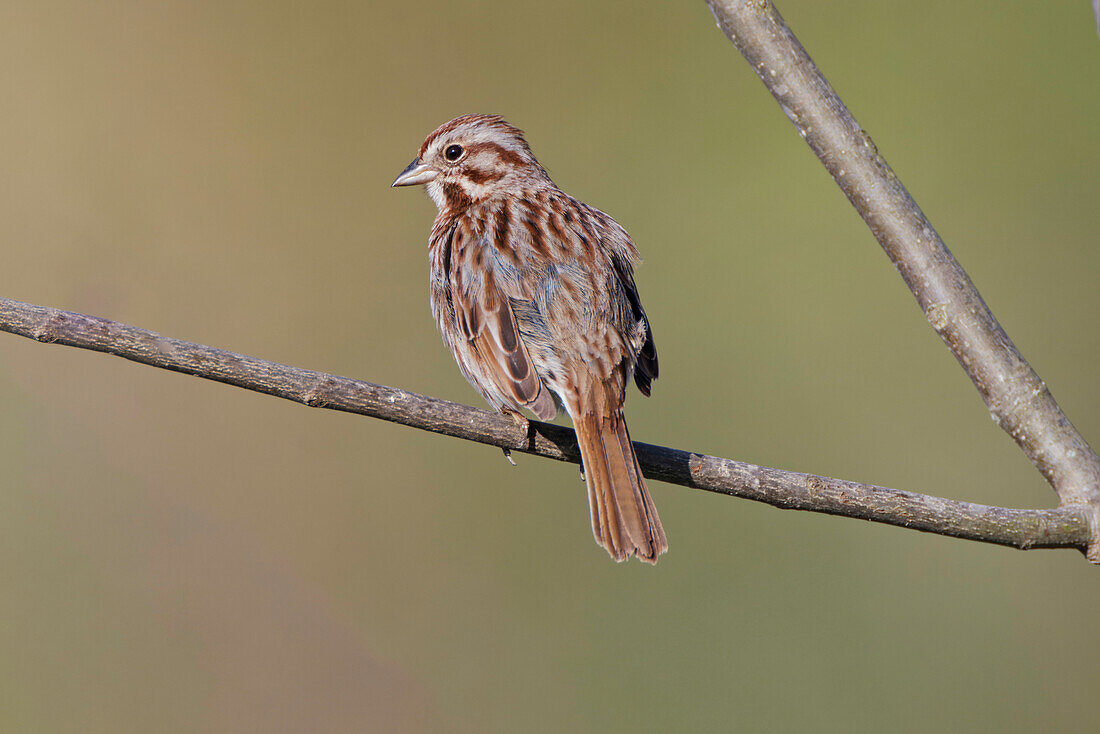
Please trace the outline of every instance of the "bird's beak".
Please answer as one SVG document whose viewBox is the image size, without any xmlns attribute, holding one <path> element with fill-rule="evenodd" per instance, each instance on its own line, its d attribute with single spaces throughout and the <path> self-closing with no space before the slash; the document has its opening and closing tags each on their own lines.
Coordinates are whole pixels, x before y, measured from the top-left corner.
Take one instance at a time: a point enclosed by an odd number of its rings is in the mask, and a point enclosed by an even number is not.
<svg viewBox="0 0 1100 734">
<path fill-rule="evenodd" d="M 433 180 L 439 173 L 420 161 L 418 156 L 401 172 L 391 185 L 391 187 L 396 187 L 425 184 Z"/>
</svg>

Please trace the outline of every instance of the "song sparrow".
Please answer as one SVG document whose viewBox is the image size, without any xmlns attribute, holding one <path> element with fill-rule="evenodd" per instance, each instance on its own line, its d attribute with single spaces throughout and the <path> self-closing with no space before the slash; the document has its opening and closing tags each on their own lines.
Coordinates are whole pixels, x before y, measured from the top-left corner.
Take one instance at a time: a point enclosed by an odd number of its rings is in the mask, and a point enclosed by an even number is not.
<svg viewBox="0 0 1100 734">
<path fill-rule="evenodd" d="M 559 404 L 568 412 L 576 428 L 588 491 L 593 535 L 617 562 L 634 555 L 651 564 L 667 549 L 666 537 L 642 476 L 622 411 L 626 386 L 632 374 L 640 391 L 648 396 L 659 367 L 652 333 L 633 278 L 633 265 L 640 257 L 627 232 L 608 215 L 561 192 L 535 158 L 521 132 L 497 115 L 464 115 L 444 124 L 425 138 L 418 155 L 391 185 L 400 186 L 423 184 L 439 209 L 429 239 L 431 306 L 446 345 L 451 349 L 462 373 L 496 410 L 517 415 L 524 407 L 545 421 L 555 417 Z"/>
</svg>

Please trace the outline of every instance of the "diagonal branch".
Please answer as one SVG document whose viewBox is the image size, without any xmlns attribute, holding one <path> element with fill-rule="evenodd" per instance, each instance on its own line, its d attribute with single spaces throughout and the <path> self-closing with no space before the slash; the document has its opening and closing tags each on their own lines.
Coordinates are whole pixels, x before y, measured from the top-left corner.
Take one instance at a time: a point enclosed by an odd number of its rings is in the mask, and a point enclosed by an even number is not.
<svg viewBox="0 0 1100 734">
<path fill-rule="evenodd" d="M 875 146 L 822 75 L 769 0 L 707 0 L 720 28 L 742 53 L 872 231 L 915 296 L 925 316 L 956 357 L 980 393 L 995 421 L 1010 435 L 1056 491 L 1063 507 L 1077 507 L 1086 513 L 1094 531 L 1088 560 L 1100 564 L 1100 460 L 1059 408 L 1051 394 L 1003 330 L 964 271 Z"/>
<path fill-rule="evenodd" d="M 459 438 L 572 463 L 581 461 L 573 430 L 533 420 L 524 426 L 498 414 L 393 388 L 271 362 L 202 345 L 164 337 L 151 331 L 97 317 L 0 298 L 0 330 L 41 341 L 109 353 L 143 364 L 184 373 L 291 400 L 310 406 L 353 412 Z M 954 537 L 1021 548 L 1075 548 L 1084 551 L 1090 542 L 1089 520 L 1083 508 L 1070 506 L 1053 509 L 1012 509 L 979 505 L 858 483 L 763 467 L 686 451 L 637 443 L 637 453 L 645 476 L 667 482 L 767 503 L 776 507 L 852 517 Z"/>
</svg>

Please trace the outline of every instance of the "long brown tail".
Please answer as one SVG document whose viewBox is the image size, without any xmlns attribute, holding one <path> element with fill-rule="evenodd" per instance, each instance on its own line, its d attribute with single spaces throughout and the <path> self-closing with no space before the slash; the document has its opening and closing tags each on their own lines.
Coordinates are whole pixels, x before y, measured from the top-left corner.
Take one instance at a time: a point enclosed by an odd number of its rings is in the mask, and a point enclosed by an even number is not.
<svg viewBox="0 0 1100 734">
<path fill-rule="evenodd" d="M 593 534 L 598 544 L 605 548 L 614 560 L 621 562 L 633 555 L 650 564 L 656 564 L 659 555 L 667 551 L 667 540 L 638 464 L 622 410 L 616 410 L 609 416 L 586 414 L 575 416 L 574 423 L 582 456 L 589 499 Z"/>
</svg>

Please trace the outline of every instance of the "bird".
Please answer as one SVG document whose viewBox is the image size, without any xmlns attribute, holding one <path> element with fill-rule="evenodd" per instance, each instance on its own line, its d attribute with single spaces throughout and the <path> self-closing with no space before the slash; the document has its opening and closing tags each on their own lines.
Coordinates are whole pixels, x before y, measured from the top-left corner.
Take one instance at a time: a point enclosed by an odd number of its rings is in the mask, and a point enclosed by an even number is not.
<svg viewBox="0 0 1100 734">
<path fill-rule="evenodd" d="M 653 565 L 668 548 L 666 536 L 640 468 L 623 413 L 626 388 L 631 378 L 646 397 L 659 373 L 653 333 L 635 284 L 634 267 L 641 258 L 627 231 L 610 216 L 561 191 L 535 157 L 522 131 L 495 114 L 466 114 L 441 125 L 427 136 L 413 161 L 393 180 L 392 187 L 423 185 L 438 209 L 428 240 L 430 306 L 445 344 L 452 352 L 462 374 L 494 409 L 524 422 L 523 409 L 548 422 L 564 407 L 573 422 L 580 450 L 594 538 L 618 563 L 633 557 Z"/>
</svg>

